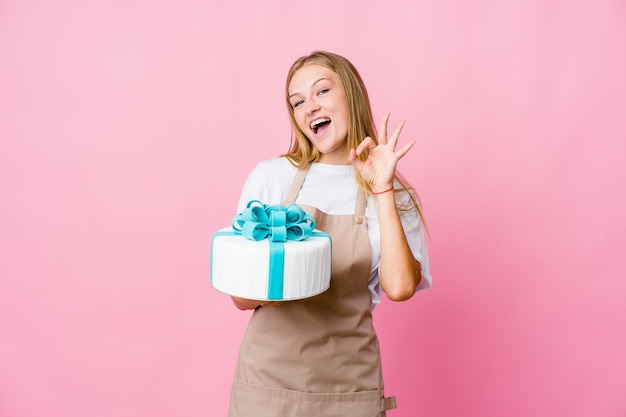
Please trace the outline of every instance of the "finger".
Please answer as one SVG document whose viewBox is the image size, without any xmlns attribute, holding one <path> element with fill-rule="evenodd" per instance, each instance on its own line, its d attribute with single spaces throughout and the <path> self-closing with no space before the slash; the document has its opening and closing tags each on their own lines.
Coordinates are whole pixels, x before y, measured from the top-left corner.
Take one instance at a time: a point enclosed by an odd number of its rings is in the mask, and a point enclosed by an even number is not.
<svg viewBox="0 0 626 417">
<path fill-rule="evenodd" d="M 400 122 L 389 139 L 389 143 L 392 147 L 394 150 L 396 145 L 399 138 L 401 132 L 405 124 L 405 120 L 401 120 Z"/>
<path fill-rule="evenodd" d="M 379 144 L 386 144 L 387 142 L 387 129 L 388 121 L 390 116 L 390 112 L 386 112 L 383 117 L 383 118 L 379 127 L 378 136 L 377 140 Z"/>
<path fill-rule="evenodd" d="M 415 140 L 412 140 L 402 148 L 394 153 L 396 155 L 398 159 L 402 158 L 413 146 L 416 142 Z"/>
<path fill-rule="evenodd" d="M 362 167 L 363 163 L 358 157 L 355 149 L 350 149 L 349 154 L 349 161 L 354 167 L 357 171 L 360 171 L 361 167 Z"/>
<path fill-rule="evenodd" d="M 367 136 L 357 147 L 356 150 L 356 155 L 359 156 L 364 150 L 369 148 L 371 149 L 375 147 L 376 145 L 371 137 Z"/>
<path fill-rule="evenodd" d="M 350 149 L 349 152 L 349 162 L 354 163 L 355 163 L 356 160 L 358 160 L 358 158 L 356 154 L 356 150 L 354 149 Z"/>
</svg>

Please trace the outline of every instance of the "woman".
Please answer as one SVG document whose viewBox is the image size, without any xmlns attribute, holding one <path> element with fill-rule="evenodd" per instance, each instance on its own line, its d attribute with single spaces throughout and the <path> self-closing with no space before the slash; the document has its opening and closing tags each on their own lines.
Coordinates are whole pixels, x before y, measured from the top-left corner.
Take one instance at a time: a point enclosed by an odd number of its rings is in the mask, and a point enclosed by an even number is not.
<svg viewBox="0 0 626 417">
<path fill-rule="evenodd" d="M 233 301 L 240 310 L 255 309 L 242 343 L 231 398 L 229 417 L 310 416 L 373 417 L 384 416 L 386 410 L 395 407 L 395 399 L 384 397 L 379 349 L 371 314 L 374 305 L 380 302 L 381 289 L 392 301 L 409 300 L 417 290 L 429 288 L 431 281 L 420 213 L 414 192 L 396 172 L 397 161 L 414 145 L 413 140 L 399 150 L 395 149 L 403 122 L 387 137 L 388 113 L 384 117 L 376 136 L 368 96 L 362 80 L 354 66 L 344 57 L 326 52 L 317 52 L 296 60 L 289 71 L 286 84 L 287 104 L 295 138 L 288 153 L 282 157 L 262 162 L 253 170 L 245 184 L 239 203 L 240 211 L 249 200 L 259 200 L 267 204 L 299 204 L 314 218 L 318 229 L 330 234 L 333 240 L 332 278 L 329 290 L 309 299 L 284 302 L 263 302 L 233 297 Z"/>
</svg>

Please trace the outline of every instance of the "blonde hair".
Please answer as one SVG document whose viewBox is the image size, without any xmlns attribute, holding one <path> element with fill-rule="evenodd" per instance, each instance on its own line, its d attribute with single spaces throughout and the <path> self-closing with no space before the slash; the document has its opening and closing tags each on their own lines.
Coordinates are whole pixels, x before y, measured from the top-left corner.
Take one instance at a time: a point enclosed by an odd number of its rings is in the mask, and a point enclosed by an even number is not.
<svg viewBox="0 0 626 417">
<path fill-rule="evenodd" d="M 322 51 L 316 51 L 309 55 L 301 57 L 294 62 L 288 73 L 286 81 L 286 101 L 292 128 L 292 137 L 289 151 L 284 155 L 294 166 L 301 168 L 320 159 L 320 153 L 298 126 L 294 116 L 294 110 L 289 100 L 289 85 L 295 73 L 306 65 L 315 64 L 328 68 L 339 76 L 346 96 L 349 112 L 349 124 L 347 138 L 348 149 L 354 149 L 368 136 L 377 143 L 376 129 L 373 120 L 370 102 L 365 85 L 359 73 L 352 63 L 344 57 L 333 53 Z M 402 211 L 409 211 L 415 207 L 422 221 L 424 221 L 417 194 L 407 181 L 400 174 L 396 173 L 394 178 L 401 184 L 402 188 L 393 192 L 407 192 L 411 199 L 412 203 L 409 207 L 397 207 Z M 370 185 L 355 170 L 357 186 L 368 194 L 372 192 Z M 363 160 L 367 159 L 369 153 L 366 149 L 359 157 Z"/>
</svg>

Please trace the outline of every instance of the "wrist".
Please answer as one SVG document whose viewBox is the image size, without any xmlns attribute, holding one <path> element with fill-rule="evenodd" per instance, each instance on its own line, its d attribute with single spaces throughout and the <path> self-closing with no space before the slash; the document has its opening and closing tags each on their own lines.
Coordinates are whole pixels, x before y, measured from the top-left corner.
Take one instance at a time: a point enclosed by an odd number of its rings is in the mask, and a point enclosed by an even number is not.
<svg viewBox="0 0 626 417">
<path fill-rule="evenodd" d="M 394 189 L 393 185 L 389 186 L 391 187 L 383 187 L 379 190 L 372 189 L 372 195 L 379 195 L 387 193 L 393 191 Z"/>
</svg>

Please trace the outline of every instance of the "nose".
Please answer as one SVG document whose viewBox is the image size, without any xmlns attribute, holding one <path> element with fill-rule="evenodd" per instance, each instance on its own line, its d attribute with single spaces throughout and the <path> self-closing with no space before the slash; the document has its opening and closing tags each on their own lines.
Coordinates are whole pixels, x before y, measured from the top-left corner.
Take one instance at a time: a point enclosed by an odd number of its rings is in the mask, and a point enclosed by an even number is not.
<svg viewBox="0 0 626 417">
<path fill-rule="evenodd" d="M 305 103 L 305 109 L 307 114 L 309 115 L 313 114 L 320 109 L 320 107 L 318 103 L 311 99 L 312 100 L 306 100 Z"/>
</svg>

